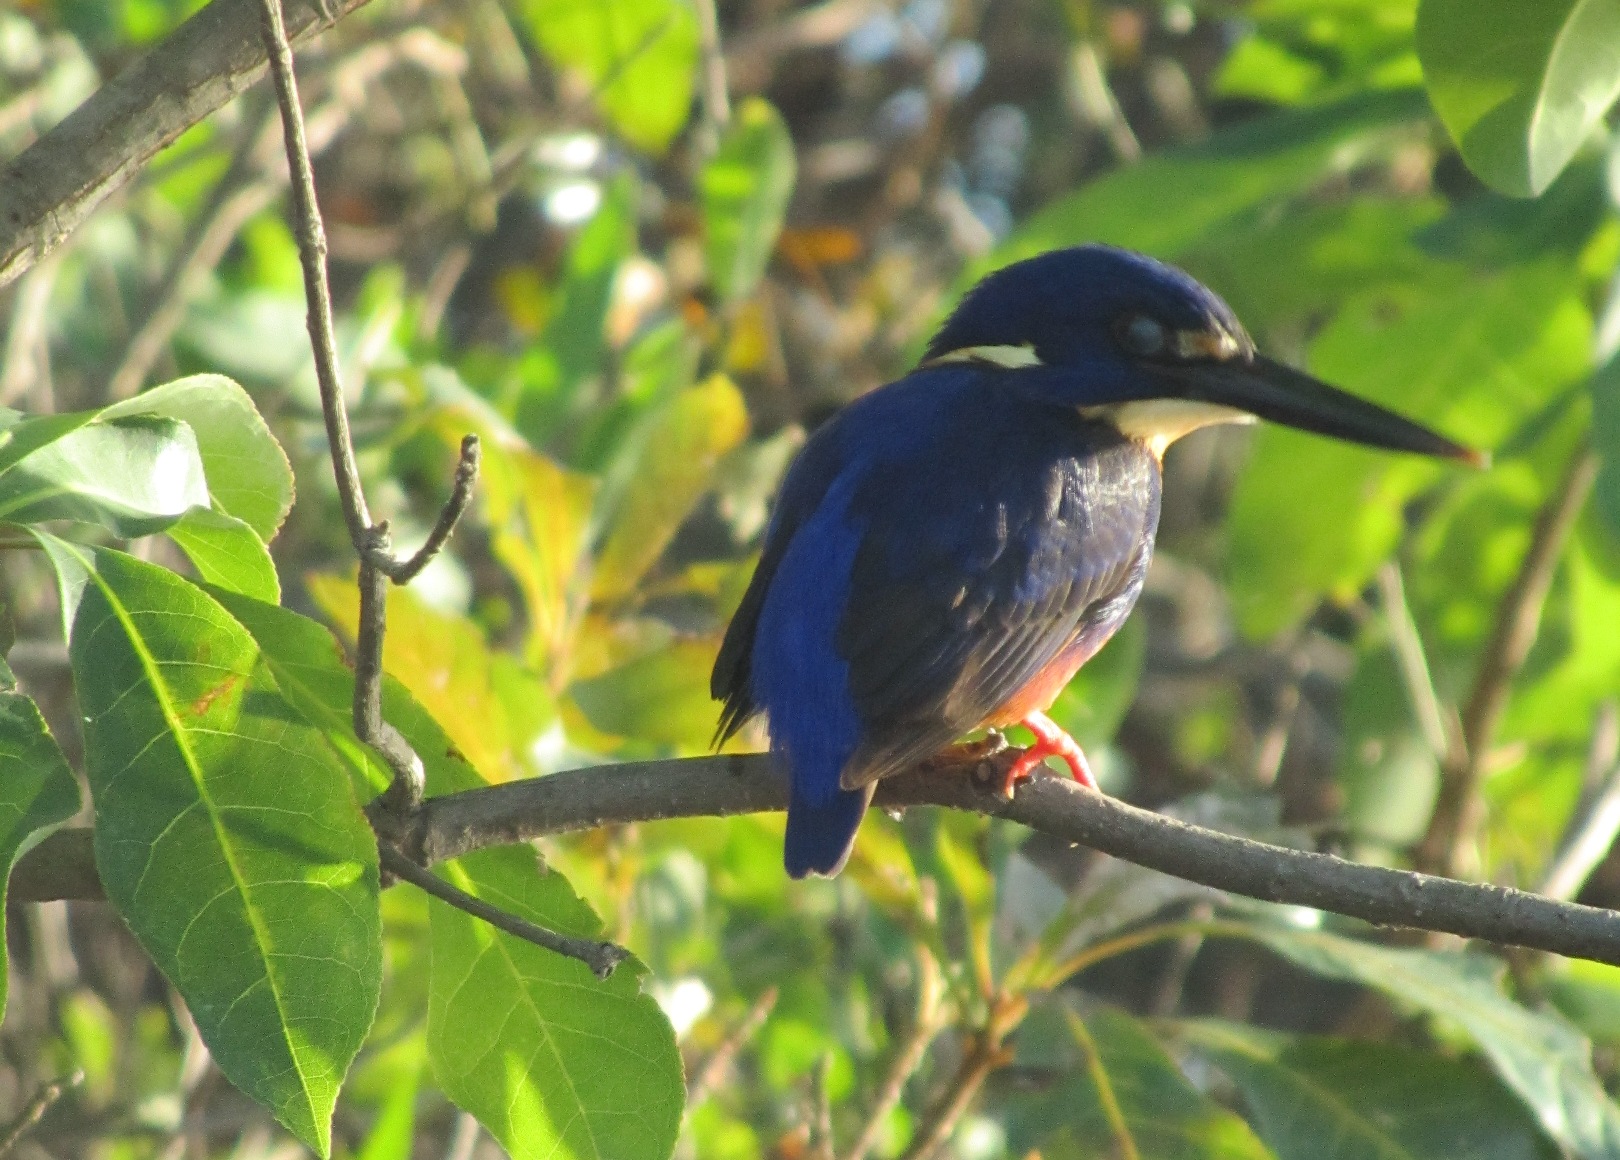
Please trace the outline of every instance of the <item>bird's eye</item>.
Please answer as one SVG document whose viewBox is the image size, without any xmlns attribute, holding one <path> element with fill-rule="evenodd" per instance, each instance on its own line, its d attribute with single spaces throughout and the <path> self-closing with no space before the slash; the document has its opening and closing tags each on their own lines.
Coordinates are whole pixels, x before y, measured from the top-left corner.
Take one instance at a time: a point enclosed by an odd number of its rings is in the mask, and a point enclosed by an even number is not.
<svg viewBox="0 0 1620 1160">
<path fill-rule="evenodd" d="M 1147 315 L 1132 315 L 1123 319 L 1118 329 L 1118 336 L 1121 344 L 1128 353 L 1142 357 L 1150 357 L 1162 354 L 1166 347 L 1167 333 L 1163 325 Z"/>
</svg>

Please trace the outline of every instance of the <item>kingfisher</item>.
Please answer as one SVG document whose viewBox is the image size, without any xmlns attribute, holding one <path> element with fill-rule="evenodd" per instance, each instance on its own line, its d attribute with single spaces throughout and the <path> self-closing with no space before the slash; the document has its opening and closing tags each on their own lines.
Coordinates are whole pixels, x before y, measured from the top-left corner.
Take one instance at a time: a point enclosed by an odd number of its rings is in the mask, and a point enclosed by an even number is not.
<svg viewBox="0 0 1620 1160">
<path fill-rule="evenodd" d="M 834 875 L 845 865 L 877 781 L 933 757 L 973 731 L 1023 724 L 1036 740 L 1004 774 L 1006 795 L 1048 758 L 1060 758 L 1083 785 L 1098 788 L 1081 747 L 1045 712 L 1076 672 L 1121 626 L 1142 593 L 1160 515 L 1163 454 L 1173 441 L 1201 427 L 1263 419 L 1374 447 L 1484 464 L 1484 456 L 1411 421 L 1260 354 L 1226 302 L 1185 272 L 1140 254 L 1099 244 L 1050 251 L 992 272 L 965 295 L 909 374 L 850 403 L 810 437 L 785 475 L 750 585 L 729 625 L 712 672 L 711 693 L 722 705 L 718 742 L 763 713 L 771 746 L 790 783 L 783 861 L 789 876 Z"/>
</svg>

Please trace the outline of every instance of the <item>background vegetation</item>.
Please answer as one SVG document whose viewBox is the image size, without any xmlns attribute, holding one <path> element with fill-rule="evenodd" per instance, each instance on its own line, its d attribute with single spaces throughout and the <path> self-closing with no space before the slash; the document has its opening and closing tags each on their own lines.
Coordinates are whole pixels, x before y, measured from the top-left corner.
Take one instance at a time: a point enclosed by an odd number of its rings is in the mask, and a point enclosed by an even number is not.
<svg viewBox="0 0 1620 1160">
<path fill-rule="evenodd" d="M 1024 0 L 727 0 L 375 1 L 299 50 L 356 436 L 372 503 L 408 545 L 427 533 L 465 431 L 484 437 L 479 495 L 450 552 L 389 601 L 390 715 L 428 761 L 431 793 L 611 760 L 703 753 L 716 725 L 706 675 L 781 473 L 806 432 L 844 401 L 903 372 L 957 292 L 988 267 L 1053 246 L 1100 239 L 1180 262 L 1227 296 L 1263 348 L 1496 453 L 1492 471 L 1470 474 L 1273 430 L 1203 432 L 1170 453 L 1161 545 L 1140 611 L 1058 704 L 1112 793 L 1226 830 L 1612 904 L 1620 678 L 1620 245 L 1607 110 L 1620 86 L 1620 7 L 1600 0 L 1267 0 L 1191 3 Z M 450 879 L 540 920 L 621 940 L 639 957 L 607 983 L 408 890 L 381 892 L 359 801 L 384 784 L 345 724 L 350 676 L 318 619 L 346 639 L 355 626 L 352 559 L 325 456 L 273 98 L 261 84 L 188 132 L 55 252 L 1 292 L 0 558 L 18 691 L 0 696 L 0 852 L 8 863 L 52 826 L 95 812 L 106 903 L 11 904 L 0 1106 L 16 1116 L 53 1080 L 78 1075 L 16 1146 L 18 1156 L 421 1156 L 734 1157 L 1508 1158 L 1620 1156 L 1620 974 L 1614 968 L 1401 940 L 1325 915 L 1243 902 L 964 813 L 871 818 L 840 880 L 788 884 L 774 815 L 613 827 L 546 844 L 462 858 Z M 25 0 L 0 12 L 0 157 L 11 158 L 200 5 L 169 0 Z"/>
</svg>

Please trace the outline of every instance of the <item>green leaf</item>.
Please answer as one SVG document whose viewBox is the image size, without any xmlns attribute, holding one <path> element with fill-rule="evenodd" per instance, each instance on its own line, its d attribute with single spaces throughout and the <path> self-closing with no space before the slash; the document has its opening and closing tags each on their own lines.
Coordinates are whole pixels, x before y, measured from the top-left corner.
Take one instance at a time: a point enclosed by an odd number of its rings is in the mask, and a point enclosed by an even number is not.
<svg viewBox="0 0 1620 1160">
<path fill-rule="evenodd" d="M 718 705 L 708 695 L 707 674 L 713 665 L 716 643 L 710 640 L 681 640 L 636 658 L 595 677 L 573 683 L 567 692 L 596 729 L 624 738 L 678 747 L 697 753 L 708 751 L 719 721 Z"/>
<path fill-rule="evenodd" d="M 1415 37 L 1432 101 L 1468 165 L 1482 180 L 1502 193 L 1523 197 L 1537 196 L 1558 176 L 1620 93 L 1620 3 L 1615 0 L 1424 0 L 1419 10 Z"/>
<path fill-rule="evenodd" d="M 32 698 L 16 691 L 0 691 L 0 863 L 7 879 L 20 854 L 78 811 L 80 804 L 80 787 Z M 0 951 L 0 1012 L 4 1011 L 8 979 L 5 955 Z M 0 880 L 0 945 L 3 945 L 5 880 Z"/>
<path fill-rule="evenodd" d="M 541 48 L 562 68 L 577 71 L 589 85 L 598 106 L 617 130 L 631 143 L 650 152 L 661 153 L 686 123 L 694 90 L 694 77 L 699 55 L 699 34 L 695 10 L 684 0 L 527 0 L 524 9 L 531 31 Z"/>
<path fill-rule="evenodd" d="M 1309 368 L 1328 381 L 1425 422 L 1466 443 L 1491 449 L 1588 368 L 1591 327 L 1576 274 L 1569 263 L 1551 259 L 1485 277 L 1460 266 L 1435 264 L 1421 281 L 1385 286 L 1351 300 L 1313 343 Z M 1244 631 L 1264 637 L 1299 619 L 1325 595 L 1343 600 L 1355 594 L 1390 553 L 1402 531 L 1403 505 L 1436 481 L 1461 469 L 1412 456 L 1392 455 L 1265 425 L 1233 498 L 1227 571 L 1233 579 L 1234 606 Z M 1338 513 L 1330 526 L 1322 521 L 1322 512 Z"/>
<path fill-rule="evenodd" d="M 707 266 L 714 286 L 723 302 L 732 303 L 748 297 L 765 271 L 781 227 L 795 179 L 796 167 L 792 138 L 781 116 L 766 100 L 751 97 L 738 106 L 717 151 L 699 175 L 699 185 L 704 219 Z"/>
<path fill-rule="evenodd" d="M 638 581 L 657 560 L 695 504 L 710 487 L 720 458 L 744 440 L 748 430 L 747 409 L 740 392 L 727 376 L 717 374 L 677 396 L 651 425 L 639 463 L 615 509 L 593 576 L 592 595 L 598 601 L 610 601 L 630 595 Z"/>
<path fill-rule="evenodd" d="M 1415 92 L 1368 93 L 1322 108 L 1279 113 L 1224 129 L 1198 145 L 1153 154 L 1134 165 L 1118 169 L 1039 210 L 984 262 L 970 272 L 972 276 L 1048 249 L 1090 241 L 1104 241 L 1172 259 L 1201 239 L 1214 236 L 1242 215 L 1297 195 L 1319 182 L 1388 151 L 1428 121 L 1426 105 Z"/>
<path fill-rule="evenodd" d="M 83 423 L 27 455 L 0 474 L 0 520 L 21 524 L 63 519 L 98 525 L 129 539 L 161 530 L 195 506 L 207 507 L 209 499 L 204 470 L 192 429 L 180 421 L 154 417 L 133 417 Z M 24 429 L 39 421 L 26 421 Z"/>
<path fill-rule="evenodd" d="M 1394 1044 L 1307 1037 L 1294 1039 L 1235 1025 L 1199 1021 L 1181 1027 L 1196 1052 L 1216 1064 L 1239 1087 L 1261 1137 L 1281 1160 L 1547 1160 L 1554 1152 L 1532 1119 L 1488 1071 L 1475 1063 Z"/>
<path fill-rule="evenodd" d="M 1552 1139 L 1587 1160 L 1620 1156 L 1620 1112 L 1592 1070 L 1591 1043 L 1558 1015 L 1535 1013 L 1512 1001 L 1502 990 L 1503 963 L 1480 955 L 1388 948 L 1317 931 L 1285 930 L 1254 926 L 1244 932 L 1305 969 L 1323 976 L 1366 985 L 1458 1027 L 1475 1043 L 1507 1086 L 1513 1090 Z"/>
<path fill-rule="evenodd" d="M 70 642 L 70 657 L 85 725 L 86 768 L 96 809 L 96 862 L 110 899 L 152 958 L 184 997 L 215 1060 L 232 1083 L 269 1107 L 283 1124 L 324 1157 L 330 1150 L 330 1120 L 337 1090 L 371 1023 L 380 992 L 381 958 L 375 842 L 343 772 L 322 738 L 285 703 L 256 643 L 215 600 L 174 573 L 107 549 L 90 552 L 69 547 L 90 570 Z"/>
<path fill-rule="evenodd" d="M 200 577 L 208 583 L 272 603 L 280 602 L 279 580 L 269 551 L 257 532 L 244 521 L 216 510 L 198 507 L 190 510 L 176 523 L 166 529 L 166 534 L 184 551 Z"/>
<path fill-rule="evenodd" d="M 436 1076 L 448 1096 L 476 1115 L 515 1160 L 644 1160 L 662 1160 L 672 1151 L 684 1100 L 683 1077 L 671 1027 L 654 1000 L 640 991 L 641 966 L 631 961 L 599 983 L 584 965 L 506 935 L 436 900 L 431 903 L 432 983 L 429 1011 L 429 1050 Z M 503 848 L 484 851 L 439 868 L 446 879 L 500 907 L 545 926 L 589 937 L 599 934 L 599 921 L 558 873 L 537 872 L 535 854 L 527 849 Z"/>
<path fill-rule="evenodd" d="M 208 492 L 216 506 L 250 526 L 265 543 L 273 539 L 295 498 L 291 465 L 246 391 L 230 379 L 218 374 L 198 374 L 164 384 L 101 410 L 102 420 L 141 415 L 156 416 L 184 422 L 193 431 L 206 475 Z"/>
<path fill-rule="evenodd" d="M 1047 1047 L 1050 1059 L 1029 1058 L 1031 1064 L 1047 1063 L 1060 1078 L 1045 1094 L 1010 1109 L 1009 1154 L 1020 1155 L 1033 1148 L 1048 1160 L 1089 1160 L 1096 1157 L 1134 1156 L 1156 1160 L 1270 1160 L 1271 1154 L 1243 1121 L 1192 1087 L 1175 1062 L 1140 1022 L 1117 1008 L 1099 1008 L 1083 1017 L 1064 1006 L 1060 1013 L 1068 1041 Z M 1025 1036 L 1019 1036 L 1019 1062 L 1026 1062 Z"/>
<path fill-rule="evenodd" d="M 502 700 L 513 691 L 497 685 L 523 681 L 523 673 L 498 665 L 479 627 L 470 620 L 430 608 L 407 588 L 390 586 L 387 596 L 388 631 L 384 647 L 384 665 L 443 726 L 460 754 L 488 781 L 507 781 L 531 773 L 522 756 L 533 738 L 533 729 L 513 720 Z M 306 577 L 306 586 L 313 600 L 352 642 L 358 626 L 358 595 L 352 580 L 326 575 Z M 527 701 L 545 703 L 550 699 L 532 675 L 527 681 Z"/>
</svg>

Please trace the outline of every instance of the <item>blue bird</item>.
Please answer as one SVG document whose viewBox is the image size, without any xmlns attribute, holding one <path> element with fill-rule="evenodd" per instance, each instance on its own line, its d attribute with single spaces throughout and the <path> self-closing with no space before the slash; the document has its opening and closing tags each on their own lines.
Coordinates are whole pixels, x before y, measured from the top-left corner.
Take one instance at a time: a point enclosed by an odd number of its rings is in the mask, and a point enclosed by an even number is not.
<svg viewBox="0 0 1620 1160">
<path fill-rule="evenodd" d="M 1004 794 L 1050 756 L 1063 759 L 1079 782 L 1096 787 L 1082 751 L 1045 712 L 1077 670 L 1118 630 L 1141 594 L 1159 520 L 1162 454 L 1172 441 L 1205 425 L 1266 419 L 1375 447 L 1481 462 L 1483 457 L 1417 424 L 1258 354 L 1238 320 L 1218 296 L 1178 269 L 1126 250 L 1094 245 L 1049 252 L 989 274 L 960 302 L 912 373 L 851 403 L 809 439 L 786 475 L 752 581 L 728 628 L 713 671 L 710 691 L 723 704 L 721 741 L 760 712 L 791 784 L 783 860 L 790 876 L 835 875 L 844 865 L 878 780 L 929 758 L 974 729 L 1022 723 L 1037 739 L 1006 775 Z"/>
</svg>

